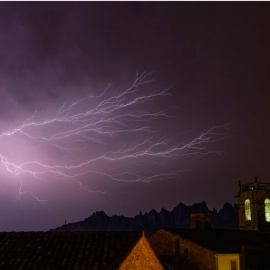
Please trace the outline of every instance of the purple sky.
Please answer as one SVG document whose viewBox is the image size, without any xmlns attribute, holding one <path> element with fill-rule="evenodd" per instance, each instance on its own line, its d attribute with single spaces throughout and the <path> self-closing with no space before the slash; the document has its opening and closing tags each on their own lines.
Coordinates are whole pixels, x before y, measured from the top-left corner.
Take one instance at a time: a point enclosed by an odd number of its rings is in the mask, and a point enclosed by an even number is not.
<svg viewBox="0 0 270 270">
<path fill-rule="evenodd" d="M 72 222 L 84 219 L 95 211 L 102 210 L 109 214 L 120 214 L 128 216 L 164 207 L 170 210 L 180 202 L 191 204 L 205 200 L 210 208 L 220 209 L 225 202 L 235 203 L 238 180 L 251 182 L 256 175 L 260 181 L 269 181 L 269 145 L 270 85 L 269 81 L 270 45 L 270 3 L 238 3 L 124 2 L 112 3 L 106 2 L 56 3 L 52 2 L 0 3 L 0 161 L 0 230 L 46 230 L 63 224 L 65 220 Z"/>
</svg>

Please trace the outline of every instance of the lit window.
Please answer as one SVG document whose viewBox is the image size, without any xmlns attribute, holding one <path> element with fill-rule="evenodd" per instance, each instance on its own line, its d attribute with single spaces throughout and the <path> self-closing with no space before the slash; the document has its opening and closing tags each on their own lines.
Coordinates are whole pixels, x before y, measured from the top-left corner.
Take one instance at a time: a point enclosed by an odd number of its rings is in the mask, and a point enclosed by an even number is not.
<svg viewBox="0 0 270 270">
<path fill-rule="evenodd" d="M 245 202 L 245 214 L 246 220 L 251 220 L 251 212 L 250 205 L 250 201 L 248 198 Z"/>
<path fill-rule="evenodd" d="M 269 199 L 265 199 L 265 220 L 268 222 L 270 222 L 270 200 Z"/>
</svg>

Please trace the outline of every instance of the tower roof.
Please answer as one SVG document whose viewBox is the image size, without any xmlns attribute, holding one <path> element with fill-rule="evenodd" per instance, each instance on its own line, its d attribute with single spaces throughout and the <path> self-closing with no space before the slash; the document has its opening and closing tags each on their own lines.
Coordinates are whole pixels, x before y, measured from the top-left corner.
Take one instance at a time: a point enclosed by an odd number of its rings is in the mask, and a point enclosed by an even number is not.
<svg viewBox="0 0 270 270">
<path fill-rule="evenodd" d="M 239 193 L 250 191 L 257 190 L 263 190 L 270 191 L 270 183 L 262 182 L 258 182 L 258 180 L 256 176 L 254 182 L 247 183 L 245 184 L 241 184 L 240 180 L 239 183 Z"/>
</svg>

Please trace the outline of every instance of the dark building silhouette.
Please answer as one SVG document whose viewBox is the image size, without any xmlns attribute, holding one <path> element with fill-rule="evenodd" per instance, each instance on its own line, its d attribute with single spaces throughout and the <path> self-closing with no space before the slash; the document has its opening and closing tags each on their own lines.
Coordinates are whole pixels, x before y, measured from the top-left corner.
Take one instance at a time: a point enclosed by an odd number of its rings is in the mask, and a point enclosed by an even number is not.
<svg viewBox="0 0 270 270">
<path fill-rule="evenodd" d="M 243 184 L 239 181 L 238 195 L 239 215 L 239 229 L 242 230 L 267 231 L 270 231 L 270 183 L 258 182 L 257 177 L 255 177 L 255 181 L 251 183 Z"/>
<path fill-rule="evenodd" d="M 161 261 L 170 257 L 175 258 L 185 258 L 186 261 L 195 265 L 197 269 L 208 270 L 270 270 L 270 232 L 270 183 L 266 183 L 258 182 L 256 177 L 254 182 L 241 185 L 239 181 L 238 199 L 239 205 L 238 209 L 239 219 L 239 229 L 211 229 L 211 213 L 191 213 L 190 220 L 190 225 L 191 229 L 175 228 L 163 228 L 156 231 L 148 237 L 149 241 L 155 252 L 159 257 Z M 212 211 L 212 218 L 216 223 L 217 215 L 216 211 Z M 225 215 L 223 220 L 225 222 L 235 215 Z M 171 264 L 171 269 L 183 269 L 177 268 L 177 264 Z M 225 213 L 232 208 L 227 205 Z"/>
<path fill-rule="evenodd" d="M 197 269 L 204 270 L 263 270 L 270 270 L 270 258 L 269 256 L 270 248 L 269 244 L 270 240 L 270 233 L 254 231 L 215 229 L 210 230 L 188 229 L 163 228 L 150 235 L 148 239 L 152 247 L 161 260 L 167 256 L 181 256 L 191 263 L 196 265 Z"/>
<path fill-rule="evenodd" d="M 211 213 L 192 213 L 190 217 L 190 228 L 193 229 L 197 228 L 202 230 L 211 229 L 212 216 Z"/>
</svg>

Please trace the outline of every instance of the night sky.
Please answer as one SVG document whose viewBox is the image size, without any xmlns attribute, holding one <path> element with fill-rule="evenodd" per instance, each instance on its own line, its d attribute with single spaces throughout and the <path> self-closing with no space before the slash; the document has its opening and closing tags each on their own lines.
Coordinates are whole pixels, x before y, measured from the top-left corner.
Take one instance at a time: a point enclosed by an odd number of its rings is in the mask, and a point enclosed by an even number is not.
<svg viewBox="0 0 270 270">
<path fill-rule="evenodd" d="M 261 182 L 270 182 L 269 159 L 270 73 L 270 3 L 241 2 L 243 3 L 179 2 L 57 2 L 1 2 L 0 7 L 0 212 L 0 230 L 48 230 L 64 223 L 82 220 L 96 211 L 102 210 L 111 215 L 115 214 L 131 216 L 154 209 L 158 211 L 163 207 L 171 211 L 180 201 L 188 205 L 205 200 L 210 209 L 220 209 L 225 202 L 236 203 L 238 181 L 251 182 L 256 175 Z"/>
</svg>

